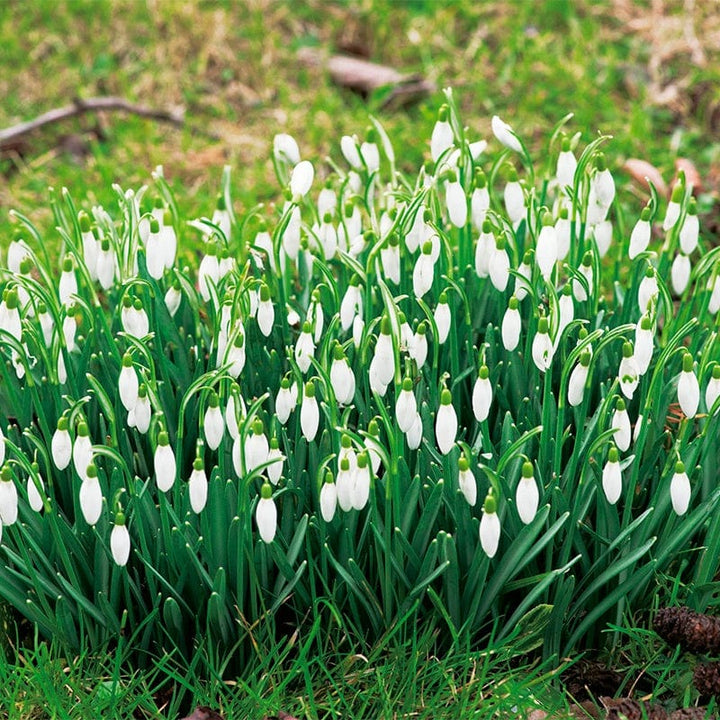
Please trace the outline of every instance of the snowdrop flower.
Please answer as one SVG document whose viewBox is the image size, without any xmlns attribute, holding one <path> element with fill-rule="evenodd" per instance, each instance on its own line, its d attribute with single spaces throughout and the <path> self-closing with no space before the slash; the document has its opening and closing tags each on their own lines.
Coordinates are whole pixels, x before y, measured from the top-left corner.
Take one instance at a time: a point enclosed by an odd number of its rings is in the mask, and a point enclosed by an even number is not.
<svg viewBox="0 0 720 720">
<path fill-rule="evenodd" d="M 256 317 L 260 331 L 265 337 L 269 337 L 272 331 L 274 320 L 274 307 L 270 298 L 270 292 L 267 285 L 263 283 L 260 288 L 260 292 L 258 308 Z"/>
<path fill-rule="evenodd" d="M 69 304 L 72 300 L 73 296 L 77 296 L 78 292 L 77 280 L 75 276 L 74 269 L 75 264 L 72 254 L 67 254 L 63 260 L 62 271 L 58 287 L 59 293 L 60 304 L 63 305 Z"/>
<path fill-rule="evenodd" d="M 412 426 L 406 434 L 406 439 L 409 447 L 412 451 L 418 449 L 421 443 L 423 435 L 423 427 L 422 418 L 419 412 L 416 415 Z"/>
<path fill-rule="evenodd" d="M 446 200 L 446 204 L 450 221 L 455 227 L 463 228 L 467 221 L 468 208 L 467 205 L 467 198 L 464 189 L 459 181 L 455 172 L 453 172 L 445 183 Z"/>
<path fill-rule="evenodd" d="M 588 298 L 588 291 L 592 295 L 594 286 L 594 277 L 592 263 L 592 253 L 589 251 L 584 254 L 579 271 L 580 275 L 585 278 L 587 285 L 587 289 L 578 278 L 573 279 L 573 292 L 575 299 L 579 302 L 585 302 Z"/>
<path fill-rule="evenodd" d="M 166 492 L 170 490 L 175 482 L 176 472 L 176 459 L 173 451 L 169 444 L 169 439 L 167 431 L 161 431 L 158 436 L 157 444 L 154 455 L 154 465 L 157 487 L 162 492 Z"/>
<path fill-rule="evenodd" d="M 474 189 L 471 195 L 471 219 L 473 226 L 476 230 L 481 230 L 490 206 L 490 198 L 487 183 L 487 179 L 481 168 L 476 168 L 475 174 L 473 180 Z"/>
<path fill-rule="evenodd" d="M 512 296 L 508 302 L 508 306 L 503 317 L 501 329 L 503 344 L 506 350 L 510 352 L 516 349 L 519 343 L 521 328 L 521 318 L 518 307 L 519 303 L 516 296 Z"/>
<path fill-rule="evenodd" d="M 50 348 L 52 344 L 54 326 L 54 322 L 53 318 L 44 302 L 39 302 L 37 308 L 37 318 L 40 325 L 43 336 L 43 339 L 46 347 Z"/>
<path fill-rule="evenodd" d="M 361 314 L 363 309 L 362 294 L 359 286 L 360 280 L 357 275 L 353 275 L 341 302 L 340 313 L 341 326 L 344 332 L 347 332 L 351 326 L 356 315 Z"/>
<path fill-rule="evenodd" d="M 711 291 L 711 296 L 709 300 L 708 309 L 709 312 L 714 315 L 720 310 L 720 275 L 716 275 L 714 278 L 710 278 L 707 285 L 707 289 Z"/>
<path fill-rule="evenodd" d="M 507 242 L 504 236 L 501 235 L 495 239 L 494 245 L 490 248 L 490 253 L 488 265 L 488 272 L 492 283 L 496 290 L 503 293 L 508 285 L 510 264 L 506 248 Z"/>
<path fill-rule="evenodd" d="M 557 261 L 558 254 L 557 243 L 557 237 L 552 217 L 549 213 L 545 213 L 542 222 L 542 227 L 537 239 L 535 253 L 535 259 L 541 274 L 545 281 L 548 282 Z"/>
<path fill-rule="evenodd" d="M 568 382 L 568 403 L 573 407 L 580 405 L 583 400 L 591 356 L 590 352 L 585 349 L 581 354 L 578 362 L 573 369 Z"/>
<path fill-rule="evenodd" d="M 148 237 L 145 249 L 146 255 L 146 264 L 149 275 L 158 281 L 162 277 L 166 266 L 166 259 L 163 244 L 163 240 L 160 230 L 160 225 L 157 219 L 153 218 L 150 221 L 150 233 Z"/>
<path fill-rule="evenodd" d="M 684 194 L 684 188 L 680 182 L 677 182 L 673 188 L 670 201 L 668 205 L 663 223 L 663 230 L 666 232 L 675 226 L 680 216 L 681 210 L 681 204 Z"/>
<path fill-rule="evenodd" d="M 687 212 L 679 233 L 680 250 L 687 255 L 691 255 L 698 246 L 699 228 L 699 222 L 697 212 L 697 204 L 695 198 L 691 197 L 688 204 Z"/>
<path fill-rule="evenodd" d="M 469 463 L 465 456 L 461 456 L 458 462 L 458 485 L 465 499 L 470 506 L 475 506 L 477 498 L 477 486 L 475 478 L 472 472 L 469 468 Z"/>
<path fill-rule="evenodd" d="M 532 344 L 532 354 L 533 360 L 536 366 L 541 372 L 545 372 L 550 368 L 554 353 L 553 344 L 549 336 L 549 325 L 546 317 L 540 317 L 538 324 L 538 329 Z"/>
<path fill-rule="evenodd" d="M 329 261 L 335 256 L 338 246 L 338 239 L 337 230 L 332 221 L 332 214 L 328 212 L 322 216 L 322 221 L 317 231 L 319 246 L 325 260 Z"/>
<path fill-rule="evenodd" d="M 443 455 L 447 455 L 454 447 L 458 428 L 458 421 L 456 413 L 452 403 L 452 397 L 451 393 L 448 389 L 444 389 L 441 394 L 440 406 L 437 413 L 435 426 L 437 446 L 440 451 Z"/>
<path fill-rule="evenodd" d="M 149 428 L 152 411 L 148 395 L 146 383 L 140 383 L 138 390 L 138 394 L 137 401 L 133 409 L 128 411 L 128 418 L 127 422 L 129 427 L 135 427 L 141 434 L 145 434 Z"/>
<path fill-rule="evenodd" d="M 131 353 L 126 353 L 123 357 L 118 383 L 119 393 L 120 399 L 125 409 L 129 412 L 134 408 L 138 398 L 139 381 L 133 363 L 133 359 Z"/>
<path fill-rule="evenodd" d="M 634 353 L 639 375 L 644 375 L 648 369 L 652 358 L 654 337 L 651 319 L 649 315 L 644 314 L 636 325 L 635 336 Z"/>
<path fill-rule="evenodd" d="M 298 145 L 296 141 L 291 135 L 284 133 L 279 133 L 274 136 L 273 143 L 273 153 L 276 160 L 294 166 L 300 162 L 300 153 Z"/>
<path fill-rule="evenodd" d="M 76 305 L 73 304 L 65 307 L 65 313 L 62 325 L 62 333 L 65 345 L 68 351 L 71 352 L 77 349 L 75 338 L 77 330 L 77 325 L 76 314 L 78 309 Z"/>
<path fill-rule="evenodd" d="M 572 230 L 572 224 L 569 219 L 568 214 L 568 208 L 562 207 L 559 212 L 559 216 L 555 224 L 555 231 L 557 242 L 557 259 L 561 261 L 565 260 L 570 251 L 570 247 Z"/>
<path fill-rule="evenodd" d="M 493 558 L 497 552 L 500 538 L 501 528 L 499 519 L 496 511 L 497 503 L 490 488 L 483 504 L 483 513 L 480 521 L 479 532 L 481 545 L 488 558 Z"/>
<path fill-rule="evenodd" d="M 336 491 L 337 501 L 342 511 L 347 512 L 353 508 L 353 492 L 355 484 L 355 469 L 351 468 L 349 458 L 343 458 L 339 464 L 339 470 L 336 481 Z"/>
<path fill-rule="evenodd" d="M 264 433 L 264 426 L 262 420 L 257 417 L 253 423 L 251 432 L 246 436 L 244 444 L 244 454 L 246 469 L 248 473 L 267 461 L 269 450 L 269 446 L 267 438 Z"/>
<path fill-rule="evenodd" d="M 518 275 L 515 279 L 514 295 L 520 303 L 528 294 L 528 289 L 531 285 L 533 257 L 534 253 L 531 248 L 524 253 L 523 259 L 518 269 Z"/>
<path fill-rule="evenodd" d="M 79 213 L 78 217 L 78 221 L 80 228 L 83 253 L 83 260 L 87 268 L 91 280 L 95 281 L 97 278 L 97 260 L 99 248 L 99 243 L 92 231 L 90 219 L 88 215 L 84 211 Z"/>
<path fill-rule="evenodd" d="M 422 368 L 426 362 L 428 353 L 427 330 L 427 326 L 425 321 L 420 321 L 414 335 L 413 342 L 408 347 L 410 357 L 415 360 L 418 371 Z"/>
<path fill-rule="evenodd" d="M 5 464 L 0 472 L 0 523 L 5 526 L 10 526 L 16 522 L 18 514 L 18 499 L 17 490 L 13 480 L 11 468 Z"/>
<path fill-rule="evenodd" d="M 519 153 L 523 152 L 522 146 L 517 135 L 511 126 L 495 115 L 491 121 L 492 132 L 498 141 L 507 148 Z"/>
<path fill-rule="evenodd" d="M 289 417 L 297 402 L 297 398 L 293 395 L 291 379 L 283 378 L 275 400 L 275 413 L 281 425 L 285 425 Z"/>
<path fill-rule="evenodd" d="M 605 158 L 603 154 L 598 154 L 596 161 L 596 170 L 590 181 L 590 191 L 588 201 L 588 212 L 587 221 L 589 225 L 594 225 L 605 220 L 608 210 L 614 199 L 616 190 L 614 180 L 606 164 Z"/>
<path fill-rule="evenodd" d="M 64 470 L 69 464 L 72 457 L 72 441 L 68 429 L 68 422 L 67 417 L 63 415 L 58 419 L 57 428 L 53 435 L 51 442 L 51 452 L 54 464 L 60 470 Z"/>
<path fill-rule="evenodd" d="M 210 242 L 206 244 L 206 251 L 204 256 L 201 261 L 198 272 L 198 285 L 203 301 L 208 302 L 211 297 L 211 288 L 216 287 L 219 281 L 219 266 L 217 254 L 218 248 L 214 242 Z"/>
<path fill-rule="evenodd" d="M 496 248 L 496 242 L 491 221 L 487 219 L 483 222 L 481 232 L 477 241 L 475 255 L 475 269 L 478 277 L 483 278 L 489 276 L 489 264 L 492 251 Z"/>
<path fill-rule="evenodd" d="M 401 351 L 406 351 L 410 354 L 411 347 L 414 341 L 414 335 L 411 329 L 404 312 L 400 311 L 398 313 L 398 322 L 400 326 L 400 335 L 399 342 Z"/>
<path fill-rule="evenodd" d="M 301 241 L 301 214 L 298 206 L 294 205 L 289 208 L 289 218 L 284 230 L 281 241 L 282 247 L 286 254 L 293 262 L 297 262 L 299 254 Z"/>
<path fill-rule="evenodd" d="M 487 419 L 492 402 L 493 396 L 493 392 L 492 385 L 489 380 L 489 370 L 487 366 L 483 364 L 480 368 L 478 376 L 474 384 L 472 395 L 472 405 L 474 416 L 478 422 L 482 422 Z"/>
<path fill-rule="evenodd" d="M 645 274 L 638 287 L 638 304 L 641 312 L 644 313 L 656 302 L 659 294 L 659 289 L 654 268 L 648 264 Z"/>
<path fill-rule="evenodd" d="M 211 450 L 216 450 L 219 446 L 223 436 L 225 427 L 222 413 L 219 406 L 219 397 L 215 391 L 211 391 L 208 400 L 208 406 L 205 412 L 203 426 L 205 438 L 208 446 Z"/>
<path fill-rule="evenodd" d="M 376 420 L 372 419 L 368 425 L 367 435 L 365 436 L 364 445 L 368 453 L 371 467 L 373 474 L 377 476 L 382 460 L 380 452 L 382 448 L 379 441 L 379 428 Z"/>
<path fill-rule="evenodd" d="M 532 462 L 527 461 L 523 463 L 521 477 L 516 490 L 516 507 L 521 520 L 526 525 L 532 522 L 536 515 L 539 502 L 539 492 L 536 480 L 534 479 Z"/>
<path fill-rule="evenodd" d="M 164 297 L 164 302 L 170 316 L 174 317 L 178 310 L 182 299 L 181 286 L 179 279 L 175 278 L 172 284 L 167 291 Z"/>
<path fill-rule="evenodd" d="M 370 471 L 367 453 L 364 451 L 357 455 L 357 468 L 355 472 L 354 484 L 351 495 L 353 508 L 359 511 L 365 508 L 369 499 L 370 483 Z"/>
<path fill-rule="evenodd" d="M 328 470 L 325 475 L 325 479 L 320 492 L 320 506 L 322 518 L 327 524 L 333 520 L 338 502 L 338 494 L 336 485 L 333 479 L 332 472 Z"/>
<path fill-rule="evenodd" d="M 632 343 L 624 341 L 622 349 L 622 358 L 619 365 L 618 374 L 618 379 L 622 393 L 629 399 L 632 399 L 639 382 L 639 371 L 634 356 Z"/>
<path fill-rule="evenodd" d="M 682 370 L 678 382 L 678 402 L 683 412 L 687 418 L 692 418 L 696 415 L 699 403 L 700 395 L 699 383 L 693 369 L 693 359 L 690 353 L 686 352 L 683 357 Z"/>
<path fill-rule="evenodd" d="M 170 210 L 166 209 L 163 214 L 162 223 L 160 228 L 160 232 L 162 252 L 164 259 L 164 264 L 166 269 L 170 269 L 174 266 L 177 250 L 177 236 L 172 223 L 172 214 Z"/>
<path fill-rule="evenodd" d="M 211 221 L 220 228 L 221 235 L 228 243 L 231 239 L 231 217 L 226 205 L 226 201 L 224 195 L 219 195 L 217 201 L 215 209 L 212 216 Z"/>
<path fill-rule="evenodd" d="M 31 252 L 29 247 L 25 241 L 21 236 L 17 236 L 9 244 L 7 258 L 7 266 L 10 273 L 16 275 L 20 273 L 20 267 L 24 259 L 31 256 Z"/>
<path fill-rule="evenodd" d="M 208 482 L 202 459 L 198 455 L 193 462 L 193 469 L 188 482 L 189 497 L 192 510 L 197 514 L 203 510 L 207 502 Z"/>
<path fill-rule="evenodd" d="M 624 452 L 630 447 L 631 435 L 631 426 L 624 399 L 618 398 L 611 422 L 611 428 L 615 430 L 613 438 L 615 443 L 620 450 Z"/>
<path fill-rule="evenodd" d="M 517 170 L 511 167 L 508 181 L 504 189 L 504 202 L 506 211 L 511 223 L 515 227 L 524 217 L 526 212 L 524 192 L 518 178 Z"/>
<path fill-rule="evenodd" d="M 440 107 L 438 114 L 438 118 L 433 128 L 430 144 L 432 161 L 436 164 L 440 156 L 452 147 L 454 143 L 454 138 L 452 128 L 448 120 L 449 108 L 445 104 Z"/>
<path fill-rule="evenodd" d="M 633 260 L 640 254 L 647 250 L 651 237 L 651 224 L 650 222 L 651 212 L 650 208 L 646 206 L 642 210 L 640 218 L 636 223 L 631 233 L 628 253 L 629 259 Z"/>
<path fill-rule="evenodd" d="M 720 365 L 715 365 L 713 368 L 711 377 L 708 383 L 705 394 L 705 402 L 708 413 L 711 412 L 717 400 L 720 396 Z"/>
<path fill-rule="evenodd" d="M 77 435 L 73 446 L 72 453 L 73 464 L 78 475 L 81 479 L 86 479 L 87 475 L 87 469 L 92 460 L 92 445 L 87 424 L 82 421 L 78 424 L 77 431 Z"/>
<path fill-rule="evenodd" d="M 262 485 L 261 492 L 261 496 L 256 509 L 256 522 L 261 539 L 267 544 L 272 543 L 276 534 L 277 526 L 277 509 L 272 497 L 272 486 L 267 482 Z"/>
<path fill-rule="evenodd" d="M 269 450 L 267 459 L 270 463 L 267 467 L 267 472 L 268 478 L 273 485 L 277 485 L 282 474 L 285 456 L 281 452 L 279 448 L 279 442 L 274 436 L 270 441 Z"/>
<path fill-rule="evenodd" d="M 607 460 L 603 468 L 602 475 L 602 485 L 604 493 L 608 502 L 613 505 L 619 500 L 622 490 L 622 478 L 618 451 L 616 445 L 611 445 L 608 454 Z"/>
<path fill-rule="evenodd" d="M 440 295 L 434 313 L 434 319 L 437 327 L 438 335 L 437 339 L 438 343 L 442 345 L 446 342 L 449 332 L 451 324 L 451 313 L 447 299 L 447 295 L 444 290 Z"/>
<path fill-rule="evenodd" d="M 20 343 L 22 340 L 22 323 L 19 310 L 19 296 L 16 288 L 12 288 L 3 292 L 3 300 L 0 304 L 0 328 L 8 333 Z"/>
<path fill-rule="evenodd" d="M 97 277 L 100 286 L 106 291 L 110 289 L 113 285 L 117 271 L 117 264 L 116 259 L 111 247 L 109 238 L 103 237 L 99 242 L 99 248 L 96 267 Z"/>
<path fill-rule="evenodd" d="M 6 439 L 1 426 L 0 427 L 0 467 L 4 463 L 6 454 Z"/>
<path fill-rule="evenodd" d="M 396 233 L 392 233 L 387 239 L 386 244 L 380 251 L 382 272 L 385 277 L 396 285 L 400 284 L 400 264 L 399 239 Z"/>
<path fill-rule="evenodd" d="M 305 393 L 301 405 L 300 418 L 302 433 L 307 442 L 312 442 L 316 436 L 319 424 L 319 409 L 315 394 L 315 386 L 313 382 L 308 382 L 305 386 Z"/>
<path fill-rule="evenodd" d="M 391 335 L 391 325 L 388 317 L 384 316 L 381 322 L 381 331 L 378 337 L 373 358 L 370 365 L 369 372 L 372 387 L 384 386 L 386 388 L 393 380 L 395 372 L 395 361 L 394 350 Z M 385 390 L 379 394 L 384 395 Z"/>
<path fill-rule="evenodd" d="M 82 481 L 79 493 L 79 501 L 82 513 L 85 520 L 88 525 L 92 526 L 96 525 L 102 513 L 102 509 L 103 497 L 97 474 L 97 469 L 94 463 L 90 462 L 87 467 L 86 474 Z"/>
<path fill-rule="evenodd" d="M 612 224 L 609 220 L 605 220 L 598 223 L 594 226 L 592 231 L 595 242 L 598 249 L 598 254 L 600 258 L 604 258 L 612 242 Z"/>
<path fill-rule="evenodd" d="M 422 251 L 416 262 L 413 273 L 413 292 L 417 298 L 421 298 L 431 289 L 434 278 L 434 264 L 431 256 L 432 250 L 432 241 L 426 241 L 422 247 Z"/>
<path fill-rule="evenodd" d="M 226 356 L 226 361 L 229 365 L 228 372 L 234 379 L 238 378 L 245 366 L 246 358 L 245 337 L 240 331 L 227 351 Z"/>
<path fill-rule="evenodd" d="M 125 523 L 125 518 L 124 513 L 120 512 L 115 515 L 115 523 L 111 532 L 110 541 L 111 551 L 114 561 L 118 566 L 123 567 L 128 563 L 131 546 L 131 542 L 129 533 Z"/>
<path fill-rule="evenodd" d="M 682 295 L 689 283 L 691 271 L 691 263 L 688 256 L 681 252 L 675 256 L 671 269 L 671 284 L 676 295 Z"/>
<path fill-rule="evenodd" d="M 359 153 L 359 147 L 357 138 L 354 136 L 346 136 L 341 137 L 340 147 L 341 145 L 341 151 L 346 160 L 351 167 L 357 170 L 362 169 L 362 160 Z"/>
<path fill-rule="evenodd" d="M 38 512 L 42 510 L 44 505 L 41 493 L 45 491 L 43 479 L 39 471 L 39 466 L 37 462 L 32 462 L 32 471 L 27 480 L 27 489 L 28 501 L 33 511 Z"/>
<path fill-rule="evenodd" d="M 314 169 L 311 162 L 305 160 L 298 163 L 293 169 L 290 180 L 290 192 L 292 197 L 292 201 L 297 204 L 309 191 L 314 179 Z"/>
<path fill-rule="evenodd" d="M 563 288 L 559 301 L 559 316 L 558 327 L 556 332 L 555 345 L 557 347 L 564 331 L 574 319 L 574 308 L 572 294 L 572 289 L 570 284 L 566 284 Z"/>
<path fill-rule="evenodd" d="M 678 461 L 675 466 L 674 473 L 671 479 L 670 488 L 671 500 L 674 512 L 681 516 L 687 512 L 691 495 L 691 488 L 688 476 L 683 463 Z"/>
<path fill-rule="evenodd" d="M 312 358 L 314 357 L 315 345 L 313 341 L 312 330 L 310 323 L 306 321 L 303 325 L 301 333 L 296 343 L 294 355 L 296 363 L 303 374 L 306 374 L 310 367 Z"/>
<path fill-rule="evenodd" d="M 366 134 L 366 141 L 361 144 L 360 149 L 360 154 L 367 169 L 368 174 L 371 175 L 379 171 L 380 161 L 379 150 L 376 141 L 376 132 L 374 127 L 368 127 Z"/>
<path fill-rule="evenodd" d="M 330 371 L 330 380 L 337 402 L 341 405 L 350 405 L 353 401 L 355 394 L 356 383 L 354 374 L 341 345 L 337 342 L 333 351 L 333 360 Z"/>
<path fill-rule="evenodd" d="M 574 181 L 574 177 L 577 165 L 577 161 L 570 147 L 570 139 L 564 136 L 562 140 L 561 151 L 559 154 L 556 166 L 556 182 L 562 187 L 573 187 Z"/>
<path fill-rule="evenodd" d="M 401 390 L 396 400 L 395 411 L 396 421 L 399 428 L 403 433 L 408 433 L 416 419 L 417 411 L 417 402 L 413 390 L 413 380 L 409 377 L 405 377 L 402 383 Z"/>
</svg>

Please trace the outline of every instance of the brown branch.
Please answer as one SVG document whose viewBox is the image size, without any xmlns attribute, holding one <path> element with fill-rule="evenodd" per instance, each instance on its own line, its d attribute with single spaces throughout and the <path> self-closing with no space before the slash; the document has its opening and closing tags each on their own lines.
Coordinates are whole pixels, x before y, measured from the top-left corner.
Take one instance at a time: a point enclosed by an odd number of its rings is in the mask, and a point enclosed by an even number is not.
<svg viewBox="0 0 720 720">
<path fill-rule="evenodd" d="M 108 111 L 122 111 L 148 118 L 170 123 L 180 127 L 184 121 L 184 113 L 180 111 L 169 111 L 159 110 L 131 103 L 121 97 L 96 97 L 85 99 L 75 98 L 72 105 L 51 110 L 31 120 L 10 127 L 0 131 L 0 149 L 16 144 L 17 140 L 23 136 L 35 130 L 54 123 L 89 112 Z"/>
</svg>

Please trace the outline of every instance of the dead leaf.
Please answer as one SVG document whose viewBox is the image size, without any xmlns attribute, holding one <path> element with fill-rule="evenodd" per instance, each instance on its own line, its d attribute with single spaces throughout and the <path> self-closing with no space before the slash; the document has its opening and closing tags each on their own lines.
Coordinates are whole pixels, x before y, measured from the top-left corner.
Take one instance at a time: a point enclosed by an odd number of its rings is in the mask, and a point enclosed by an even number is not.
<svg viewBox="0 0 720 720">
<path fill-rule="evenodd" d="M 222 715 L 208 707 L 204 706 L 197 706 L 191 715 L 182 720 L 224 720 Z"/>
<path fill-rule="evenodd" d="M 703 190 L 703 184 L 699 173 L 696 167 L 692 161 L 686 158 L 677 158 L 675 162 L 676 175 L 676 179 L 681 171 L 684 173 L 687 184 L 692 186 L 694 191 L 699 192 Z"/>
<path fill-rule="evenodd" d="M 635 158 L 630 158 L 623 164 L 623 170 L 627 172 L 643 189 L 649 190 L 649 182 L 653 184 L 661 196 L 668 196 L 668 188 L 660 172 L 657 168 L 647 161 Z"/>
</svg>

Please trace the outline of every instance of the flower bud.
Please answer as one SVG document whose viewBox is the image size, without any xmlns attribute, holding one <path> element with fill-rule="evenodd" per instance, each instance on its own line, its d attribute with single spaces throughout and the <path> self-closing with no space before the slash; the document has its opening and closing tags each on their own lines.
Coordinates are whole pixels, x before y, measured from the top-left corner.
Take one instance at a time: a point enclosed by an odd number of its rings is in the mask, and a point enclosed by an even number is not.
<svg viewBox="0 0 720 720">
<path fill-rule="evenodd" d="M 508 353 L 513 351 L 518 347 L 521 329 L 521 318 L 518 307 L 519 303 L 516 296 L 512 296 L 509 301 L 507 310 L 505 311 L 502 322 L 501 331 L 503 344 Z"/>
<path fill-rule="evenodd" d="M 477 421 L 482 422 L 487 419 L 492 402 L 493 396 L 493 392 L 491 383 L 489 379 L 489 371 L 486 365 L 482 365 L 473 388 L 472 399 L 473 412 Z"/>
<path fill-rule="evenodd" d="M 622 478 L 618 450 L 613 444 L 608 453 L 608 457 L 602 472 L 602 486 L 607 500 L 612 506 L 616 503 L 620 497 L 622 490 Z"/>
<path fill-rule="evenodd" d="M 470 506 L 475 506 L 477 498 L 477 484 L 474 476 L 472 472 L 469 468 L 469 463 L 464 456 L 459 459 L 458 466 L 458 485 L 465 499 Z"/>
<path fill-rule="evenodd" d="M 15 485 L 10 467 L 8 465 L 4 465 L 0 474 L 0 524 L 4 526 L 10 526 L 16 522 L 18 514 L 18 499 L 17 490 Z"/>
<path fill-rule="evenodd" d="M 110 541 L 111 551 L 114 561 L 118 566 L 123 567 L 128 563 L 131 546 L 130 536 L 125 523 L 125 518 L 123 513 L 117 513 L 111 534 Z"/>
<path fill-rule="evenodd" d="M 483 550 L 489 558 L 493 558 L 497 552 L 500 538 L 501 528 L 499 519 L 496 510 L 496 501 L 490 488 L 485 499 L 483 507 L 483 513 L 480 521 L 479 532 L 480 540 Z"/>
<path fill-rule="evenodd" d="M 157 487 L 162 492 L 166 492 L 171 489 L 175 481 L 176 473 L 176 459 L 173 451 L 169 444 L 168 432 L 163 431 L 158 434 L 158 441 L 154 455 L 154 467 L 156 478 Z"/>
<path fill-rule="evenodd" d="M 208 481 L 203 462 L 200 457 L 196 457 L 193 463 L 193 468 L 188 483 L 189 498 L 192 510 L 198 515 L 204 508 L 207 501 L 208 485 Z"/>
<path fill-rule="evenodd" d="M 338 496 L 336 484 L 333 480 L 332 472 L 328 470 L 325 475 L 325 479 L 320 492 L 320 505 L 322 518 L 327 523 L 331 523 L 334 517 L 338 501 Z"/>
<path fill-rule="evenodd" d="M 681 516 L 687 512 L 691 496 L 691 488 L 688 476 L 685 471 L 685 465 L 681 462 L 677 462 L 675 466 L 675 470 L 671 480 L 670 488 L 671 500 L 674 511 Z"/>
<path fill-rule="evenodd" d="M 697 412 L 700 396 L 699 384 L 693 369 L 693 359 L 690 353 L 686 352 L 683 357 L 683 368 L 678 381 L 678 401 L 682 410 L 686 417 L 690 418 L 694 418 Z"/>
<path fill-rule="evenodd" d="M 312 442 L 316 436 L 319 424 L 319 409 L 317 401 L 315 397 L 315 386 L 312 382 L 308 382 L 305 386 L 305 393 L 301 404 L 300 417 L 301 427 L 303 435 L 308 442 Z"/>
<path fill-rule="evenodd" d="M 539 502 L 539 492 L 536 480 L 534 479 L 532 463 L 525 461 L 522 467 L 522 474 L 516 490 L 516 505 L 521 521 L 526 525 L 532 522 L 536 515 Z"/>
<path fill-rule="evenodd" d="M 261 539 L 267 544 L 271 543 L 274 539 L 277 528 L 277 509 L 272 498 L 272 486 L 268 483 L 264 483 L 261 489 L 261 496 L 256 509 L 256 522 Z"/>
<path fill-rule="evenodd" d="M 435 427 L 437 444 L 440 451 L 444 456 L 451 451 L 455 444 L 458 426 L 458 421 L 456 413 L 452 403 L 452 396 L 449 390 L 445 389 L 441 392 L 440 406 L 437 413 Z"/>
</svg>

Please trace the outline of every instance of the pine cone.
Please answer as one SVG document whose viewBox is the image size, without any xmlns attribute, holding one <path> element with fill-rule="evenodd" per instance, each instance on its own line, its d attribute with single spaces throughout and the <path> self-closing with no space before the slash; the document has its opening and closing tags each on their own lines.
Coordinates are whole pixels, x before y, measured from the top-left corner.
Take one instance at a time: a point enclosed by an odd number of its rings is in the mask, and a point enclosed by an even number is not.
<svg viewBox="0 0 720 720">
<path fill-rule="evenodd" d="M 720 662 L 712 662 L 710 663 L 700 664 L 695 667 L 693 674 L 693 683 L 695 687 L 703 697 L 709 697 L 714 696 L 720 698 Z"/>
<path fill-rule="evenodd" d="M 720 618 L 710 616 L 695 612 L 685 607 L 669 607 L 660 609 L 656 615 L 654 625 L 657 632 L 667 643 L 672 645 L 679 644 L 687 650 L 695 653 L 720 654 Z"/>
</svg>

